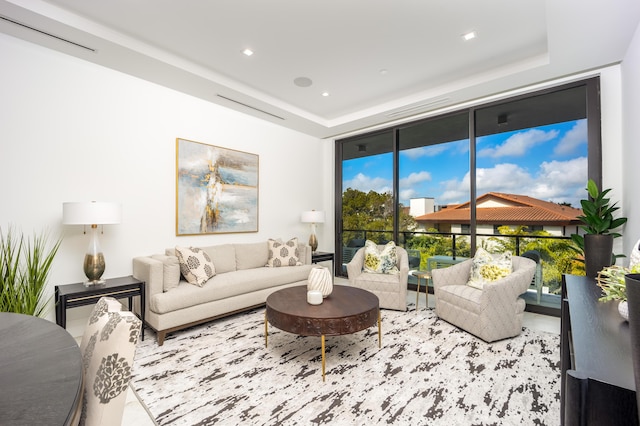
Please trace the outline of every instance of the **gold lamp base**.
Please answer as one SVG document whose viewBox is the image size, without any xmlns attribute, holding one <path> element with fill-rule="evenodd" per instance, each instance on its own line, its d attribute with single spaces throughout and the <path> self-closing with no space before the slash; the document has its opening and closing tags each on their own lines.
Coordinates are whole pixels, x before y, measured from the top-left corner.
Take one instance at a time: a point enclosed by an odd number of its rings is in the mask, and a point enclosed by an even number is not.
<svg viewBox="0 0 640 426">
<path fill-rule="evenodd" d="M 312 251 L 312 252 L 316 252 L 316 250 L 318 246 L 318 241 L 316 236 L 314 232 L 310 235 L 309 242 L 309 246 L 311 247 Z"/>
<path fill-rule="evenodd" d="M 86 254 L 84 260 L 83 267 L 85 275 L 89 279 L 83 284 L 88 287 L 103 284 L 107 282 L 101 278 L 105 270 L 105 259 L 100 247 L 98 240 L 97 226 L 92 225 L 91 234 L 91 240 Z"/>
</svg>

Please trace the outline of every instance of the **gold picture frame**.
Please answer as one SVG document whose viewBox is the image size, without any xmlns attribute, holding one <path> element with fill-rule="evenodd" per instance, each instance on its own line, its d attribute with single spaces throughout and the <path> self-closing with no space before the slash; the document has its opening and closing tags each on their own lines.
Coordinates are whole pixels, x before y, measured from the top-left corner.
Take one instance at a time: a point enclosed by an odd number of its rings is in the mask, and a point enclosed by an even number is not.
<svg viewBox="0 0 640 426">
<path fill-rule="evenodd" d="M 259 192 L 259 155 L 193 141 L 177 138 L 176 143 L 176 236 L 228 233 L 258 232 Z"/>
</svg>

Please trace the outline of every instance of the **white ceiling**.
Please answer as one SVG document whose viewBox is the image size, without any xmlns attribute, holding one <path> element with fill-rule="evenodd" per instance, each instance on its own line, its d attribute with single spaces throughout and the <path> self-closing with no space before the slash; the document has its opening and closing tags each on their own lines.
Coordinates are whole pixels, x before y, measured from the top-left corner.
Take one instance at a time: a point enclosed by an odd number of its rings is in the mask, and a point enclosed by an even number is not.
<svg viewBox="0 0 640 426">
<path fill-rule="evenodd" d="M 620 62 L 640 21 L 640 0 L 627 0 L 335 0 L 0 0 L 0 31 L 295 129 L 324 139 L 520 87 Z M 314 81 L 310 87 L 298 87 L 293 80 L 304 76 Z M 477 38 L 465 42 L 461 36 L 468 31 L 476 31 Z M 255 53 L 249 58 L 241 52 L 250 47 Z"/>
</svg>

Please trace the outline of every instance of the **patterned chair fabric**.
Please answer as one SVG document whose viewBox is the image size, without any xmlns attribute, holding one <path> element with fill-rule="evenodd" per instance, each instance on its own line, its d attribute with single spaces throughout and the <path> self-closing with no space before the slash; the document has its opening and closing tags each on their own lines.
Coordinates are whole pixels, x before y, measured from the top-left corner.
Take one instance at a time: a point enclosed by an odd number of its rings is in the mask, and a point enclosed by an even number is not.
<svg viewBox="0 0 640 426">
<path fill-rule="evenodd" d="M 139 318 L 129 311 L 122 311 L 122 304 L 112 297 L 103 297 L 96 304 L 88 321 L 80 347 L 83 359 L 84 379 L 82 404 L 78 421 L 80 425 L 91 426 L 95 425 L 108 426 L 120 426 L 126 400 L 127 388 L 130 381 L 136 345 L 141 331 L 141 322 Z"/>
<path fill-rule="evenodd" d="M 447 268 L 432 270 L 432 279 L 436 304 L 436 315 L 448 322 L 488 342 L 499 340 L 519 335 L 522 330 L 522 320 L 526 302 L 519 296 L 526 292 L 533 279 L 536 268 L 536 264 L 533 260 L 515 255 L 512 259 L 513 272 L 506 277 L 490 283 L 485 283 L 483 289 L 478 289 L 468 285 L 473 260 L 470 259 Z"/>
<path fill-rule="evenodd" d="M 408 256 L 406 250 L 401 247 L 396 247 L 397 253 L 397 266 L 399 274 L 368 273 L 363 271 L 365 247 L 359 249 L 347 265 L 348 278 L 351 286 L 362 288 L 375 294 L 379 299 L 380 308 L 406 311 L 407 307 L 407 285 L 409 268 L 408 263 Z M 385 245 L 378 245 L 379 250 L 383 249 Z"/>
</svg>

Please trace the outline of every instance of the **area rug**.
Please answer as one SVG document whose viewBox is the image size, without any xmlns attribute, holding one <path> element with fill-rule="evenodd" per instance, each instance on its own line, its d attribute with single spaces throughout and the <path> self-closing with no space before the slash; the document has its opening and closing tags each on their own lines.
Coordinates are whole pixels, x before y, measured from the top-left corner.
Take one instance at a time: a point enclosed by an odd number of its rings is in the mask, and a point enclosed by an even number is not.
<svg viewBox="0 0 640 426">
<path fill-rule="evenodd" d="M 212 322 L 169 335 L 163 346 L 158 347 L 152 333 L 138 346 L 133 371 L 133 388 L 159 425 L 313 425 L 330 423 L 340 425 L 560 425 L 560 378 L 559 335 L 525 329 L 519 337 L 488 344 L 436 317 L 433 310 L 382 311 L 382 348 L 378 348 L 377 327 L 349 335 L 326 338 L 326 381 L 322 382 L 320 338 L 296 336 L 269 326 L 269 344 L 265 349 L 263 308 Z"/>
</svg>

